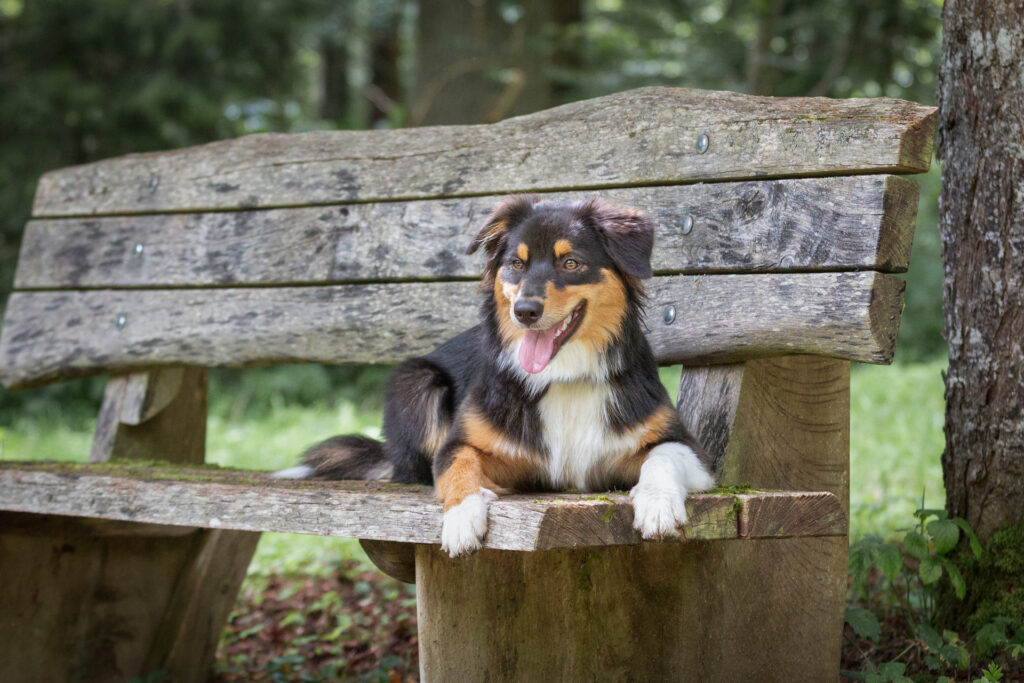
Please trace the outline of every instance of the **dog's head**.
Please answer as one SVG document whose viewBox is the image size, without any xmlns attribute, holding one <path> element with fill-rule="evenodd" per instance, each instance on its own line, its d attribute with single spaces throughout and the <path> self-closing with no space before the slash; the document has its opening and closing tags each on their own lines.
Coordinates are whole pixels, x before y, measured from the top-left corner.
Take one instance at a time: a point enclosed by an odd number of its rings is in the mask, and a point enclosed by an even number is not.
<svg viewBox="0 0 1024 683">
<path fill-rule="evenodd" d="M 652 220 L 643 212 L 597 199 L 580 203 L 544 202 L 529 196 L 516 196 L 502 202 L 494 209 L 468 250 L 470 254 L 483 247 L 487 255 L 483 286 L 494 293 L 499 334 L 506 349 L 518 345 L 518 359 L 525 372 L 541 373 L 563 348 L 570 344 L 591 355 L 604 351 L 619 335 L 629 307 L 637 304 L 641 279 L 649 277 L 654 228 Z"/>
</svg>

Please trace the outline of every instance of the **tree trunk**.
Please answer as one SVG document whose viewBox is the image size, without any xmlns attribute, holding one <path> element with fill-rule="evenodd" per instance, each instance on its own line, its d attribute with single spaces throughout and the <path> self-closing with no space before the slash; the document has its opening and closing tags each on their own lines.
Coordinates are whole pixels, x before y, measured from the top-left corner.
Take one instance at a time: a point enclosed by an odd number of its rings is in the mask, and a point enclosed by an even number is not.
<svg viewBox="0 0 1024 683">
<path fill-rule="evenodd" d="M 947 0 L 944 7 L 944 35 L 939 87 L 940 116 L 938 154 L 943 163 L 940 225 L 943 245 L 945 332 L 949 350 L 949 369 L 946 378 L 946 449 L 942 458 L 949 514 L 965 517 L 983 540 L 1000 528 L 1024 520 L 1024 350 L 1024 60 L 1024 3 L 1020 0 Z"/>
<path fill-rule="evenodd" d="M 771 63 L 772 56 L 771 41 L 776 34 L 776 23 L 783 9 L 784 0 L 761 0 L 754 6 L 758 18 L 757 31 L 753 40 L 749 45 L 745 69 L 746 85 L 746 93 L 756 95 L 772 95 L 777 70 Z"/>
<path fill-rule="evenodd" d="M 544 109 L 560 103 L 547 66 L 552 51 L 561 62 L 567 60 L 565 52 L 552 37 L 552 28 L 578 19 L 580 0 L 551 3 L 540 0 L 530 0 L 516 4 L 499 3 L 495 0 L 420 0 L 416 92 L 412 100 L 409 125 L 437 125 L 487 123 Z"/>
</svg>

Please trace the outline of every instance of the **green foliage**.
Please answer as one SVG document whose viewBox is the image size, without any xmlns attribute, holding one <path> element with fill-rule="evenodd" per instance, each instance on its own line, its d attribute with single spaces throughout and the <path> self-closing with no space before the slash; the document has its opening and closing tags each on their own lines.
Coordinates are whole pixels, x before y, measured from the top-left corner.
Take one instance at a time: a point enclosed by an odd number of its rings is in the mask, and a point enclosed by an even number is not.
<svg viewBox="0 0 1024 683">
<path fill-rule="evenodd" d="M 350 561 L 330 565 L 329 571 L 316 577 L 276 574 L 246 581 L 220 641 L 215 669 L 219 680 L 315 680 L 378 681 L 403 680 L 416 668 L 415 637 L 415 588 L 393 581 Z"/>
<path fill-rule="evenodd" d="M 1011 620 L 1006 626 L 1024 630 L 1024 591 L 1020 591 L 1020 582 L 1024 572 L 1024 523 L 1000 529 L 987 540 L 984 553 L 979 556 L 966 556 L 964 563 L 964 577 L 974 588 L 959 613 L 950 616 L 969 630 L 975 631 L 1004 618 Z"/>
<path fill-rule="evenodd" d="M 893 96 L 928 102 L 933 101 L 941 26 L 940 0 L 862 0 L 854 3 L 841 0 L 790 0 L 779 13 L 778 3 L 755 2 L 737 3 L 724 0 L 663 0 L 633 4 L 622 0 L 599 0 L 586 4 L 585 19 L 578 28 L 584 47 L 584 66 L 574 79 L 587 95 L 647 85 L 665 85 L 730 90 L 780 96 L 825 95 L 835 97 Z"/>
<path fill-rule="evenodd" d="M 845 622 L 849 624 L 855 631 L 860 636 L 871 640 L 877 642 L 881 632 L 881 625 L 878 619 L 873 612 L 867 609 L 848 605 L 845 609 Z"/>
<path fill-rule="evenodd" d="M 941 167 L 937 160 L 932 163 L 930 172 L 914 177 L 921 187 L 916 229 L 914 234 L 913 247 L 908 271 L 904 278 L 907 283 L 905 298 L 905 307 L 901 321 L 895 356 L 899 362 L 913 362 L 946 357 L 946 344 L 943 338 L 944 319 L 942 311 L 942 291 L 944 271 L 941 255 L 941 242 L 939 230 L 938 200 L 941 189 Z"/>
<path fill-rule="evenodd" d="M 967 522 L 959 518 L 950 519 L 944 509 L 921 509 L 915 513 L 917 524 L 904 533 L 901 544 L 884 542 L 878 536 L 867 536 L 852 544 L 850 552 L 850 572 L 853 603 L 846 607 L 846 621 L 859 637 L 878 643 L 884 621 L 887 628 L 905 628 L 909 644 L 903 652 L 919 659 L 931 672 L 949 674 L 955 679 L 959 673 L 977 670 L 977 659 L 990 659 L 979 681 L 996 681 L 1004 675 L 996 659 L 1014 660 L 1024 656 L 1024 627 L 1010 617 L 998 616 L 977 628 L 966 642 L 958 631 L 936 626 L 942 620 L 938 610 L 940 590 L 951 590 L 962 601 L 971 586 L 964 577 L 963 564 L 991 561 L 991 549 L 984 550 Z M 866 656 L 866 671 L 842 673 L 856 681 L 904 681 L 906 668 L 902 662 L 892 661 L 877 666 Z M 943 576 L 948 578 L 948 587 L 939 584 Z M 957 551 L 964 546 L 970 550 Z"/>
</svg>

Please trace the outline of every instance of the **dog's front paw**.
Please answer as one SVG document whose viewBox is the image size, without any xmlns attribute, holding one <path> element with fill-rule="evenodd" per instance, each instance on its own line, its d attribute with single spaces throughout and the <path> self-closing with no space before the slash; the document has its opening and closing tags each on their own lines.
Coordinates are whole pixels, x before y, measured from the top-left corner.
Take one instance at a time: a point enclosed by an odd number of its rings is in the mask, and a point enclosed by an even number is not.
<svg viewBox="0 0 1024 683">
<path fill-rule="evenodd" d="M 633 527 L 638 530 L 644 539 L 656 539 L 677 537 L 679 533 L 677 527 L 687 521 L 685 505 L 686 491 L 675 486 L 673 482 L 646 482 L 642 476 L 640 482 L 629 492 L 633 503 L 634 515 Z"/>
<path fill-rule="evenodd" d="M 442 549 L 454 558 L 474 552 L 480 549 L 484 537 L 487 531 L 487 503 L 497 497 L 493 491 L 482 487 L 478 493 L 467 496 L 458 504 L 447 510 L 444 514 L 442 523 L 441 542 Z"/>
<path fill-rule="evenodd" d="M 678 527 L 687 521 L 685 502 L 688 492 L 706 490 L 713 486 L 713 480 L 692 449 L 681 443 L 671 442 L 662 444 L 652 449 L 641 468 L 639 480 L 630 493 L 634 511 L 634 526 L 645 539 L 671 538 L 679 535 Z"/>
</svg>

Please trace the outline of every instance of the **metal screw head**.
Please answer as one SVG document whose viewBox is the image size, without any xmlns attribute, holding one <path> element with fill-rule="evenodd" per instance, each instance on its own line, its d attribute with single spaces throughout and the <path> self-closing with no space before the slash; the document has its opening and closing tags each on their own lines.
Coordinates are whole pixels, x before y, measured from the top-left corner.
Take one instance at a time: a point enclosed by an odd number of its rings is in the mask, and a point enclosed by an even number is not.
<svg viewBox="0 0 1024 683">
<path fill-rule="evenodd" d="M 663 315 L 663 320 L 666 325 L 671 325 L 675 321 L 676 315 L 676 310 L 674 306 L 670 305 L 665 308 Z"/>
<path fill-rule="evenodd" d="M 127 320 L 125 314 L 118 314 L 115 320 L 115 325 L 117 329 L 122 329 L 125 327 Z"/>
<path fill-rule="evenodd" d="M 133 252 L 134 250 L 134 254 L 139 255 L 143 253 L 144 249 L 144 245 L 140 243 L 137 243 L 134 247 Z"/>
<path fill-rule="evenodd" d="M 696 145 L 696 149 L 699 154 L 704 154 L 708 150 L 709 146 L 709 137 L 705 134 L 703 134 L 698 137 Z"/>
<path fill-rule="evenodd" d="M 689 234 L 692 230 L 694 225 L 694 221 L 692 216 L 688 215 L 683 218 L 681 228 L 681 232 L 685 235 Z"/>
</svg>

